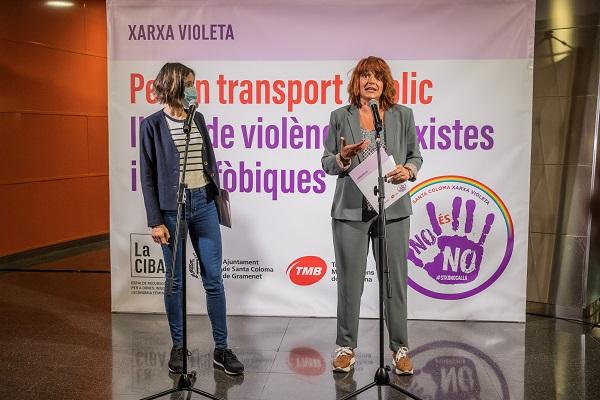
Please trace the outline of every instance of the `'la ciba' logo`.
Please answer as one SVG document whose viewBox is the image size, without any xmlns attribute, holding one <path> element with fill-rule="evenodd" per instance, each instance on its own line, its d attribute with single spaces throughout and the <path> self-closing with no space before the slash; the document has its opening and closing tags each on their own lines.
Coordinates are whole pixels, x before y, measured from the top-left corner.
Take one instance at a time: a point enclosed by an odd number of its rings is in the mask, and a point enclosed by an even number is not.
<svg viewBox="0 0 600 400">
<path fill-rule="evenodd" d="M 131 277 L 156 278 L 164 278 L 165 274 L 165 266 L 161 247 L 153 242 L 150 234 L 142 234 L 132 233 L 130 236 L 130 257 Z"/>
<path fill-rule="evenodd" d="M 449 300 L 467 298 L 485 290 L 497 280 L 505 270 L 510 260 L 514 244 L 514 228 L 510 214 L 499 196 L 482 183 L 470 178 L 459 176 L 440 176 L 428 180 L 414 187 L 410 192 L 414 215 L 412 219 L 408 253 L 409 273 L 408 285 L 428 297 Z"/>
</svg>

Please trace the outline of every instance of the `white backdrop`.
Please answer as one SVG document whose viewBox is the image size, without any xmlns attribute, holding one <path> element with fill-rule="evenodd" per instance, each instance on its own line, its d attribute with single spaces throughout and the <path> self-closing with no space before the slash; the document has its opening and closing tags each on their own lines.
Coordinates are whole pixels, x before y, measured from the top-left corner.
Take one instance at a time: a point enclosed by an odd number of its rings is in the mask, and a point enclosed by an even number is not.
<svg viewBox="0 0 600 400">
<path fill-rule="evenodd" d="M 149 238 L 139 181 L 139 119 L 161 108 L 148 92 L 152 81 L 165 61 L 181 61 L 195 70 L 202 112 L 205 116 L 220 165 L 221 183 L 231 196 L 233 229 L 223 228 L 223 271 L 230 314 L 267 315 L 334 316 L 336 307 L 335 271 L 329 214 L 336 177 L 325 176 L 320 164 L 330 111 L 347 103 L 346 84 L 355 61 L 372 53 L 387 59 L 398 82 L 401 103 L 413 108 L 424 161 L 416 186 L 412 189 L 411 248 L 414 254 L 409 263 L 409 318 L 524 321 L 529 189 L 534 1 L 373 1 L 367 5 L 351 1 L 259 2 L 247 1 L 235 6 L 210 2 L 109 0 L 107 4 L 109 28 L 109 97 L 112 311 L 163 312 L 164 267 L 161 249 Z M 191 313 L 205 313 L 204 296 L 194 252 L 188 244 L 188 302 Z M 362 313 L 365 317 L 377 316 L 377 283 L 373 260 L 369 257 Z M 364 14 L 375 8 L 377 13 L 365 21 Z"/>
</svg>

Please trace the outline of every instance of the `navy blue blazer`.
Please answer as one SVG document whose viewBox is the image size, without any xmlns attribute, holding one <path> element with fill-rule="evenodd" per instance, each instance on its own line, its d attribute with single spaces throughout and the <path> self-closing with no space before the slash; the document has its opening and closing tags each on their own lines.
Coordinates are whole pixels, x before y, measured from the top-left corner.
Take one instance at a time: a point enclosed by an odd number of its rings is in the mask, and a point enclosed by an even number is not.
<svg viewBox="0 0 600 400">
<path fill-rule="evenodd" d="M 145 118 L 142 122 L 140 128 L 140 179 L 147 217 L 148 227 L 164 224 L 161 210 L 177 210 L 177 193 L 179 182 L 179 161 L 180 157 L 168 127 L 164 111 L 161 110 Z M 199 111 L 194 114 L 194 121 L 202 136 L 203 144 L 202 154 L 205 171 L 210 180 L 209 185 L 214 186 L 214 193 L 218 196 L 220 186 L 217 163 L 211 141 L 209 136 L 204 117 Z"/>
</svg>

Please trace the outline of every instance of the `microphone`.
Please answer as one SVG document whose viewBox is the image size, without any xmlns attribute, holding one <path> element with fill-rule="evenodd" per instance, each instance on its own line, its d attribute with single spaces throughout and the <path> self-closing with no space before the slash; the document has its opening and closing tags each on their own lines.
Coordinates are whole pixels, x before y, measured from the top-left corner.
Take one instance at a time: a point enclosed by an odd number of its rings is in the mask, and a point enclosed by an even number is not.
<svg viewBox="0 0 600 400">
<path fill-rule="evenodd" d="M 373 114 L 375 129 L 377 133 L 380 133 L 382 129 L 382 123 L 380 115 L 378 109 L 378 101 L 372 98 L 369 102 L 369 107 L 370 105 Z"/>
<path fill-rule="evenodd" d="M 186 117 L 184 121 L 183 130 L 185 134 L 189 134 L 191 131 L 194 116 L 198 105 L 196 101 L 192 101 L 188 106 L 187 110 L 186 108 L 187 113 Z"/>
</svg>

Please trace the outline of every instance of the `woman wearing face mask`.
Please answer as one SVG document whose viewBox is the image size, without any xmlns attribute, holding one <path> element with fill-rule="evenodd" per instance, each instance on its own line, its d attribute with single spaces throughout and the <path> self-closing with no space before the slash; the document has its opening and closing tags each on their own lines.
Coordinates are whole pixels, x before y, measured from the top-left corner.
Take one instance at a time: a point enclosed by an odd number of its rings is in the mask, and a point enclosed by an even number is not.
<svg viewBox="0 0 600 400">
<path fill-rule="evenodd" d="M 155 95 L 164 108 L 142 120 L 140 135 L 140 161 L 141 183 L 147 217 L 148 226 L 152 228 L 153 241 L 162 245 L 168 285 L 172 268 L 173 237 L 177 218 L 177 195 L 185 145 L 183 126 L 186 115 L 182 101 L 196 101 L 195 71 L 179 63 L 167 63 L 161 69 L 154 82 Z M 219 194 L 219 179 L 215 157 L 203 115 L 197 111 L 193 117 L 186 173 L 186 217 L 191 241 L 200 262 L 202 283 L 206 293 L 207 308 L 215 342 L 214 365 L 225 370 L 229 374 L 243 374 L 244 367 L 227 345 L 226 302 L 221 270 L 222 248 L 218 213 L 214 198 Z M 182 328 L 183 322 L 181 281 L 181 258 L 177 256 L 172 292 L 169 296 L 165 290 L 164 301 L 173 343 L 168 367 L 171 372 L 179 373 L 183 370 Z M 181 239 L 178 244 L 178 256 L 184 243 Z"/>
<path fill-rule="evenodd" d="M 332 112 L 322 161 L 322 165 L 326 173 L 337 176 L 336 186 L 331 213 L 334 249 L 336 262 L 338 299 L 337 312 L 337 349 L 333 364 L 333 371 L 348 372 L 353 368 L 355 361 L 354 351 L 357 346 L 360 303 L 363 290 L 369 242 L 371 240 L 375 259 L 378 260 L 378 238 L 377 213 L 368 203 L 357 186 L 349 175 L 350 171 L 371 154 L 375 152 L 375 130 L 372 111 L 368 103 L 373 100 L 377 101 L 381 119 L 383 123 L 382 144 L 387 153 L 393 157 L 397 165 L 393 171 L 383 171 L 388 182 L 399 184 L 408 180 L 414 181 L 422 163 L 412 109 L 394 103 L 396 94 L 390 68 L 382 58 L 369 57 L 359 61 L 353 71 L 348 87 L 350 105 L 342 107 Z M 408 356 L 407 313 L 406 301 L 407 285 L 407 267 L 406 256 L 409 232 L 409 217 L 412 212 L 409 196 L 405 195 L 386 209 L 387 252 L 391 290 L 391 299 L 384 295 L 385 315 L 395 372 L 402 375 L 413 373 L 413 366 Z"/>
</svg>

